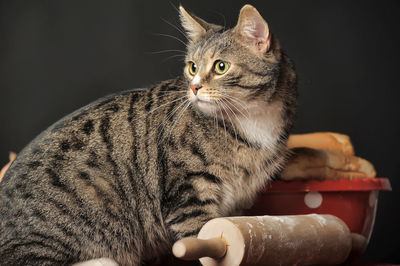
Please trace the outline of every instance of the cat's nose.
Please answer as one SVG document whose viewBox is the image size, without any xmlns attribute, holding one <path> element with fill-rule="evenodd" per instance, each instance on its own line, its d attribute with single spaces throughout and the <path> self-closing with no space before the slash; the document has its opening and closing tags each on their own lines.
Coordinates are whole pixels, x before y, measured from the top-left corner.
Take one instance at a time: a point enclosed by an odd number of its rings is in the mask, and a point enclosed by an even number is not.
<svg viewBox="0 0 400 266">
<path fill-rule="evenodd" d="M 192 90 L 195 95 L 197 95 L 198 90 L 202 88 L 203 87 L 199 84 L 192 84 L 189 86 L 191 90 Z"/>
</svg>

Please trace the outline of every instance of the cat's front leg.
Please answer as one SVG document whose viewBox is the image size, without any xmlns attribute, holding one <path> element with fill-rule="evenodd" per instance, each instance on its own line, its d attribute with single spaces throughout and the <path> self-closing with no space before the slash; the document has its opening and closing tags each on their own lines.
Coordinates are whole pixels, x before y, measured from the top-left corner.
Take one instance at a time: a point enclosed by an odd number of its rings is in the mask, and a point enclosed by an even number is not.
<svg viewBox="0 0 400 266">
<path fill-rule="evenodd" d="M 208 221 L 219 216 L 214 212 L 210 212 L 202 210 L 193 210 L 195 211 L 183 212 L 179 214 L 173 218 L 167 220 L 166 222 L 168 225 L 170 230 L 173 234 L 174 240 L 177 240 L 186 237 L 196 237 L 198 233 L 204 224 Z"/>
<path fill-rule="evenodd" d="M 175 241 L 184 237 L 196 236 L 201 228 L 207 221 L 220 216 L 218 206 L 219 198 L 218 191 L 220 191 L 220 182 L 218 178 L 210 174 L 203 172 L 196 172 L 188 175 L 183 178 L 166 190 L 163 204 L 166 215 L 164 220 L 167 227 Z"/>
</svg>

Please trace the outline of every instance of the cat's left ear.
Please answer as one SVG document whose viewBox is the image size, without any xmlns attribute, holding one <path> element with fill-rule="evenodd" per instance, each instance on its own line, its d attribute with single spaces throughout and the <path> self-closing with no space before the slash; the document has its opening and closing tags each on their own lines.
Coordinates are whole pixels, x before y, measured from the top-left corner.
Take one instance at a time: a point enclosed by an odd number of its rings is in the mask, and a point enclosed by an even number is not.
<svg viewBox="0 0 400 266">
<path fill-rule="evenodd" d="M 223 27 L 214 24 L 208 23 L 202 19 L 188 12 L 181 6 L 179 6 L 181 23 L 186 32 L 187 32 L 189 39 L 193 41 L 196 40 L 206 33 L 208 30 L 212 29 L 217 30 Z"/>
<path fill-rule="evenodd" d="M 243 6 L 240 12 L 237 25 L 235 26 L 234 31 L 238 36 L 239 40 L 247 46 L 253 52 L 259 55 L 263 55 L 269 50 L 270 46 L 270 35 L 269 28 L 267 23 L 262 17 L 256 8 L 248 4 Z"/>
</svg>

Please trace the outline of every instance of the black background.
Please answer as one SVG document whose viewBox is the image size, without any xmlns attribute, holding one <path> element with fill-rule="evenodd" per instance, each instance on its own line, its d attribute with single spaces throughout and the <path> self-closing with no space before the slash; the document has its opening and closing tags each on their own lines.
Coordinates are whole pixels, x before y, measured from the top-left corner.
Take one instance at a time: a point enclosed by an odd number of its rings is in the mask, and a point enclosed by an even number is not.
<svg viewBox="0 0 400 266">
<path fill-rule="evenodd" d="M 182 58 L 178 56 L 181 52 L 152 53 L 170 49 L 184 50 L 184 45 L 173 38 L 185 39 L 170 23 L 178 26 L 177 1 L 48 1 L 0 1 L 0 165 L 6 164 L 8 151 L 19 151 L 42 130 L 66 114 L 104 95 L 128 88 L 149 86 L 162 80 L 174 77 L 182 72 Z M 394 191 L 381 193 L 373 237 L 363 260 L 400 263 L 399 246 L 400 205 L 399 122 L 399 21 L 400 8 L 396 1 L 303 1 L 250 1 L 260 12 L 269 23 L 271 31 L 277 35 L 283 47 L 295 62 L 299 76 L 299 101 L 298 116 L 294 131 L 298 133 L 318 131 L 334 131 L 347 134 L 351 137 L 358 155 L 374 163 L 379 177 L 389 177 Z M 239 9 L 247 2 L 222 0 L 204 1 L 182 1 L 184 6 L 206 20 L 229 26 L 235 25 Z M 171 39 L 158 33 L 175 36 Z"/>
</svg>

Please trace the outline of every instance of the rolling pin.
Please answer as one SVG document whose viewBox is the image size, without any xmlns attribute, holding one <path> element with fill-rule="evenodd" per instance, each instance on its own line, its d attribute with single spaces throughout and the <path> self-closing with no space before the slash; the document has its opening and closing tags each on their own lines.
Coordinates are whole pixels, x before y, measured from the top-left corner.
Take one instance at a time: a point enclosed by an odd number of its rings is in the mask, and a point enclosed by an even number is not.
<svg viewBox="0 0 400 266">
<path fill-rule="evenodd" d="M 185 238 L 178 241 L 173 245 L 172 251 L 176 257 L 185 260 L 191 260 L 200 259 L 201 265 L 223 265 L 227 266 L 244 265 L 330 265 L 341 264 L 346 260 L 352 249 L 352 236 L 346 224 L 337 217 L 330 215 L 324 215 L 310 214 L 310 215 L 234 217 L 218 218 L 211 220 L 204 225 L 196 238 Z"/>
</svg>

